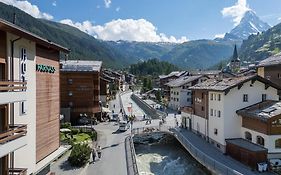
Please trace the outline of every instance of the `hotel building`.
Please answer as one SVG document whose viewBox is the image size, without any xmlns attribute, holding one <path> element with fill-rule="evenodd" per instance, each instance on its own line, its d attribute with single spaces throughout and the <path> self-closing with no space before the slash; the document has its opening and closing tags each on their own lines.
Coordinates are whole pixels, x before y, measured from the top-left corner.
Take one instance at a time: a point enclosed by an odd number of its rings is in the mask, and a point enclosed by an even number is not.
<svg viewBox="0 0 281 175">
<path fill-rule="evenodd" d="M 36 174 L 42 171 L 48 171 L 49 164 L 58 152 L 60 146 L 59 137 L 59 113 L 60 115 L 59 104 L 59 65 L 60 51 L 67 53 L 70 51 L 65 48 L 40 37 L 4 20 L 0 19 L 0 175 L 6 175 L 14 173 L 21 174 Z"/>
</svg>

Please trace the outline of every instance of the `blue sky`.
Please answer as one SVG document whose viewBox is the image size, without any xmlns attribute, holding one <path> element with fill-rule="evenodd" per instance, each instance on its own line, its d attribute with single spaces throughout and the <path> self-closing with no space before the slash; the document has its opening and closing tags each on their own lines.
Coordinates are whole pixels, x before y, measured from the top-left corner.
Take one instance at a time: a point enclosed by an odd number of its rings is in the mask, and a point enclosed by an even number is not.
<svg viewBox="0 0 281 175">
<path fill-rule="evenodd" d="M 281 6 L 280 0 L 187 0 L 80 0 L 32 0 L 19 2 L 16 0 L 0 0 L 5 3 L 14 5 L 22 9 L 33 16 L 41 18 L 49 19 L 71 25 L 76 27 L 83 31 L 100 39 L 109 40 L 116 40 L 121 39 L 126 40 L 149 41 L 162 41 L 181 42 L 186 40 L 203 39 L 213 39 L 215 35 L 222 34 L 231 30 L 247 10 L 253 10 L 263 20 L 271 25 L 275 25 L 281 21 Z"/>
</svg>

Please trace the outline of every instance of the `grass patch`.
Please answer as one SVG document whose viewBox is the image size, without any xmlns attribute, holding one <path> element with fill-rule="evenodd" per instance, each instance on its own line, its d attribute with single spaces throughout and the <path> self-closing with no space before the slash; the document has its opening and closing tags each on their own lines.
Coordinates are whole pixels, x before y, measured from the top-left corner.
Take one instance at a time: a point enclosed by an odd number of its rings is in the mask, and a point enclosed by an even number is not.
<svg viewBox="0 0 281 175">
<path fill-rule="evenodd" d="M 89 134 L 85 133 L 80 133 L 73 135 L 73 139 L 71 138 L 71 134 L 69 133 L 65 134 L 67 133 L 60 133 L 60 140 L 63 142 L 67 142 L 71 144 L 72 143 L 82 143 L 80 142 L 91 140 L 91 136 Z"/>
</svg>

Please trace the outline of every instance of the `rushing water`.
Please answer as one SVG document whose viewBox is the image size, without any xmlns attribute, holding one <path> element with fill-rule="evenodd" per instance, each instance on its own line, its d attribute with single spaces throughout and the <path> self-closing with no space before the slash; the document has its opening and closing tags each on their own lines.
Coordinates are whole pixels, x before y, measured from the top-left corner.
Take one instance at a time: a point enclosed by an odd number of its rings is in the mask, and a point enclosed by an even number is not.
<svg viewBox="0 0 281 175">
<path fill-rule="evenodd" d="M 162 144 L 164 143 L 155 143 L 135 144 L 135 148 L 137 156 L 137 162 L 139 173 L 141 175 L 206 175 L 210 174 L 207 169 L 195 160 L 180 144 L 177 140 L 173 139 L 170 143 Z"/>
</svg>

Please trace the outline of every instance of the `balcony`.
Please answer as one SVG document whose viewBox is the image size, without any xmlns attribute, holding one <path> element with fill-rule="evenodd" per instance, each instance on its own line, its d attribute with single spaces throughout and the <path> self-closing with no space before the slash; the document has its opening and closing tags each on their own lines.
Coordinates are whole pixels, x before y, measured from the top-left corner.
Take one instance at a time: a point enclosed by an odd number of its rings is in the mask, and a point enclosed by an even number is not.
<svg viewBox="0 0 281 175">
<path fill-rule="evenodd" d="M 9 126 L 9 129 L 6 131 L 0 133 L 0 157 L 2 157 L 9 153 L 14 151 L 26 145 L 27 143 L 26 132 L 27 134 L 27 125 L 12 125 L 14 126 Z"/>
<path fill-rule="evenodd" d="M 26 175 L 27 173 L 27 169 L 21 168 L 12 168 L 14 169 L 9 169 L 9 175 Z"/>
<path fill-rule="evenodd" d="M 27 83 L 25 82 L 5 81 L 0 81 L 0 105 L 3 104 L 13 103 L 15 102 L 26 101 L 27 97 L 26 92 L 27 87 L 26 86 Z"/>
</svg>

